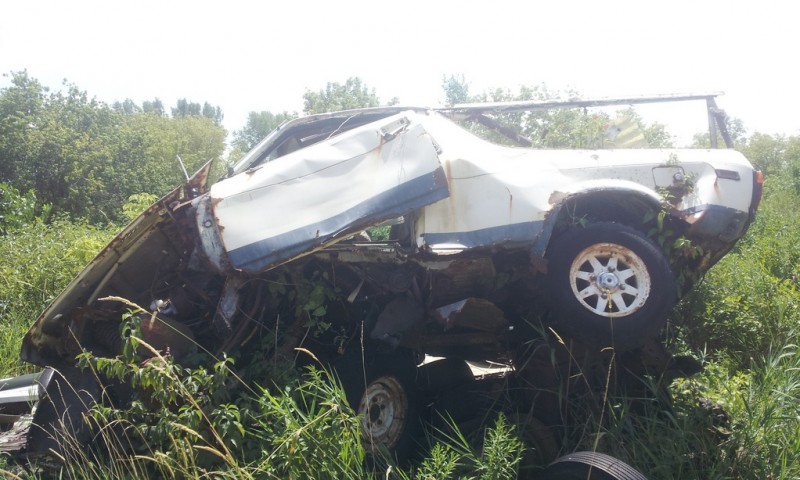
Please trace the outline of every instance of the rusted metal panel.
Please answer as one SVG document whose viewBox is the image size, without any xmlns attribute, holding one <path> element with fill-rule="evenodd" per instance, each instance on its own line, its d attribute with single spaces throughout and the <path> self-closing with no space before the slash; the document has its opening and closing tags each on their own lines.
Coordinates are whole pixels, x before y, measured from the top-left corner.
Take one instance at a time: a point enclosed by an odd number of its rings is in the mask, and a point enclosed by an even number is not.
<svg viewBox="0 0 800 480">
<path fill-rule="evenodd" d="M 135 219 L 102 250 L 46 309 L 29 330 L 23 340 L 21 358 L 26 361 L 43 366 L 60 363 L 65 355 L 69 355 L 72 350 L 67 343 L 74 340 L 67 332 L 71 329 L 82 328 L 75 325 L 71 313 L 74 309 L 86 306 L 95 301 L 100 293 L 114 278 L 120 266 L 128 261 L 133 256 L 142 254 L 141 248 L 156 231 L 161 223 L 171 219 L 169 212 L 179 207 L 190 198 L 203 193 L 211 165 L 210 161 L 190 178 L 184 186 L 177 188 L 152 205 Z"/>
</svg>

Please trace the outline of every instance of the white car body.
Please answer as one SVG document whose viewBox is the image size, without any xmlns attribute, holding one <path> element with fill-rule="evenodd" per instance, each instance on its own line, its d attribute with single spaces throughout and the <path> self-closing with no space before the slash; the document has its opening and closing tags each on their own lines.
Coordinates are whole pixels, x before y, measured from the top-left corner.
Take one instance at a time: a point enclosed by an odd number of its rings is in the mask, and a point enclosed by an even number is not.
<svg viewBox="0 0 800 480">
<path fill-rule="evenodd" d="M 666 201 L 664 193 L 677 181 L 690 178 L 694 186 L 673 205 L 672 215 L 695 227 L 698 237 L 723 237 L 727 243 L 740 237 L 751 219 L 755 185 L 752 165 L 735 150 L 658 149 L 647 150 L 545 150 L 497 146 L 477 137 L 435 111 L 408 110 L 382 118 L 273 160 L 252 166 L 239 165 L 240 173 L 213 185 L 208 195 L 194 201 L 199 208 L 198 225 L 206 252 L 220 272 L 228 268 L 254 274 L 327 246 L 368 227 L 408 214 L 413 223 L 413 243 L 420 251 L 448 255 L 474 248 L 529 244 L 534 251 L 544 255 L 549 236 L 547 216 L 567 199 L 604 191 L 633 196 L 656 208 Z M 717 217 L 707 225 L 701 225 L 707 216 Z"/>
</svg>

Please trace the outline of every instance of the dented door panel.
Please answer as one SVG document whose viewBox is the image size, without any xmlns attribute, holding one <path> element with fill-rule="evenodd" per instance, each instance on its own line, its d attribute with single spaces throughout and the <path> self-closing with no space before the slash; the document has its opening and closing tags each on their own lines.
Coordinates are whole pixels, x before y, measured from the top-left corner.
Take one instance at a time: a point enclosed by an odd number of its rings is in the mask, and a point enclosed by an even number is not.
<svg viewBox="0 0 800 480">
<path fill-rule="evenodd" d="M 212 188 L 208 198 L 199 204 L 198 226 L 205 251 L 219 269 L 225 266 L 250 273 L 266 270 L 386 220 L 398 217 L 447 197 L 449 188 L 433 141 L 421 124 L 413 121 L 406 115 L 399 115 L 341 134 L 334 139 L 303 149 L 217 184 Z M 222 244 L 224 252 L 219 252 L 215 242 Z M 203 233 L 207 228 L 215 231 L 210 235 Z"/>
</svg>

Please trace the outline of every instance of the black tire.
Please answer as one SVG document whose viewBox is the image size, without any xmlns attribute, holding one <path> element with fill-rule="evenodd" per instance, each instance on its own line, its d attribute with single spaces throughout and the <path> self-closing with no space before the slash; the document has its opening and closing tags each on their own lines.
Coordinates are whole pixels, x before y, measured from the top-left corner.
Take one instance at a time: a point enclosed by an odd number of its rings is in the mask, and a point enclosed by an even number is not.
<svg viewBox="0 0 800 480">
<path fill-rule="evenodd" d="M 583 228 L 573 228 L 552 241 L 548 254 L 548 285 L 550 292 L 551 309 L 555 315 L 557 323 L 556 329 L 586 344 L 600 347 L 613 346 L 620 349 L 635 348 L 656 335 L 663 326 L 677 299 L 675 279 L 666 256 L 658 246 L 640 232 L 625 225 L 614 223 L 595 223 Z"/>
<path fill-rule="evenodd" d="M 552 462 L 538 477 L 543 480 L 647 480 L 645 476 L 631 466 L 620 460 L 605 454 L 596 452 L 586 451 L 582 452 L 576 452 L 559 458 Z"/>
<path fill-rule="evenodd" d="M 420 440 L 422 436 L 421 400 L 422 396 L 416 382 L 416 366 L 413 354 L 402 349 L 390 354 L 366 351 L 363 356 L 360 351 L 355 351 L 336 363 L 335 367 L 350 405 L 362 419 L 362 441 L 367 453 L 374 458 L 381 452 L 386 452 L 399 462 L 403 463 L 415 457 L 420 450 Z"/>
</svg>

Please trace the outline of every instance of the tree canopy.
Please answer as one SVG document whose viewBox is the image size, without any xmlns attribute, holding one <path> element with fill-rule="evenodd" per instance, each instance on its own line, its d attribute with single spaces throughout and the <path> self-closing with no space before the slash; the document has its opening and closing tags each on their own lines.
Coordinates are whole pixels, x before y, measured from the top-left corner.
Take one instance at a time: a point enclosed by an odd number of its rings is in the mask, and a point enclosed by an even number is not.
<svg viewBox="0 0 800 480">
<path fill-rule="evenodd" d="M 303 113 L 308 114 L 319 113 L 369 107 L 376 107 L 380 105 L 380 100 L 374 89 L 370 89 L 359 77 L 350 77 L 342 84 L 335 82 L 328 82 L 325 88 L 316 92 L 308 91 L 303 95 L 304 104 Z M 392 103 L 396 103 L 397 99 L 393 99 Z"/>
<path fill-rule="evenodd" d="M 671 138 L 663 125 L 659 124 L 646 125 L 640 116 L 631 108 L 618 111 L 614 117 L 604 111 L 588 111 L 584 109 L 573 108 L 569 109 L 553 109 L 524 112 L 505 113 L 493 116 L 493 120 L 530 141 L 530 146 L 537 148 L 596 148 L 628 146 L 672 147 Z M 528 101 L 545 101 L 558 99 L 580 97 L 579 92 L 572 90 L 563 92 L 550 90 L 544 84 L 528 86 L 521 86 L 516 92 L 506 88 L 490 89 L 478 94 L 470 94 L 469 84 L 463 76 L 450 75 L 443 78 L 442 87 L 445 94 L 445 103 L 450 106 L 461 103 Z M 508 139 L 486 125 L 486 121 L 477 116 L 473 116 L 468 126 L 475 133 L 496 142 L 509 143 Z M 630 145 L 621 145 L 609 134 L 609 128 L 612 124 L 622 128 L 632 128 L 641 135 L 640 141 Z"/>
<path fill-rule="evenodd" d="M 277 114 L 267 111 L 255 112 L 249 112 L 246 124 L 241 130 L 237 130 L 233 132 L 232 147 L 242 152 L 247 152 L 279 125 L 286 121 L 297 117 L 297 113 L 289 113 L 285 111 Z"/>
<path fill-rule="evenodd" d="M 51 205 L 53 213 L 97 221 L 118 220 L 120 215 L 120 208 L 130 195 L 144 193 L 162 195 L 181 182 L 184 176 L 175 156 L 180 155 L 187 168 L 193 171 L 206 162 L 220 157 L 224 149 L 225 131 L 217 122 L 222 117 L 218 107 L 201 108 L 197 116 L 191 102 L 179 101 L 174 111 L 184 108 L 185 112 L 171 117 L 164 116 L 161 101 L 146 102 L 142 107 L 129 100 L 110 106 L 93 98 L 73 84 L 65 83 L 63 91 L 52 92 L 24 71 L 11 73 L 11 85 L 0 92 L 0 181 L 10 184 L 22 192 L 33 191 L 40 205 Z"/>
<path fill-rule="evenodd" d="M 325 88 L 317 91 L 307 90 L 303 96 L 304 105 L 303 114 L 312 114 L 351 109 L 380 106 L 381 102 L 374 89 L 370 89 L 359 77 L 349 77 L 344 83 L 328 82 Z M 233 132 L 231 145 L 233 149 L 229 154 L 229 159 L 234 161 L 252 148 L 282 123 L 298 116 L 296 112 L 289 112 L 275 113 L 268 111 L 250 111 L 244 128 Z M 397 98 L 393 98 L 389 104 L 397 103 Z"/>
</svg>

